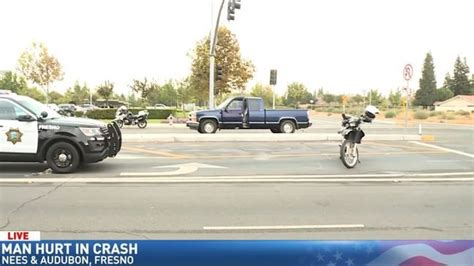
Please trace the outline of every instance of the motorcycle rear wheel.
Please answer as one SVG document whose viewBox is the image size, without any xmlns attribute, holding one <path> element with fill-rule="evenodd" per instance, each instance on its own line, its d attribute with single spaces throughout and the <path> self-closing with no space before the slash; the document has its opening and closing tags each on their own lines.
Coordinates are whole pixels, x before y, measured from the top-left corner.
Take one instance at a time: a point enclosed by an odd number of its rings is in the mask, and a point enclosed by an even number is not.
<svg viewBox="0 0 474 266">
<path fill-rule="evenodd" d="M 344 140 L 340 147 L 340 158 L 343 164 L 348 168 L 354 168 L 357 164 L 359 160 L 359 154 L 357 145 L 348 140 Z M 353 148 L 354 149 L 355 147 L 355 152 L 351 152 Z"/>
</svg>

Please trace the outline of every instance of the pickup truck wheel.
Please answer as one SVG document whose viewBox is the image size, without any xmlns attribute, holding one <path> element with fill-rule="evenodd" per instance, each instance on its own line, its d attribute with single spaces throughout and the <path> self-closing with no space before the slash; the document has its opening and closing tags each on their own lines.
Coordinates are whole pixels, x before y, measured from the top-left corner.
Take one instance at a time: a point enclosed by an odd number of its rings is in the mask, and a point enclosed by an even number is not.
<svg viewBox="0 0 474 266">
<path fill-rule="evenodd" d="M 294 133 L 296 128 L 294 121 L 286 120 L 282 122 L 281 121 L 280 128 L 281 133 Z"/>
<path fill-rule="evenodd" d="M 206 119 L 208 120 L 205 120 L 200 123 L 200 127 L 201 133 L 210 134 L 215 133 L 217 130 L 217 125 L 215 121 L 210 119 Z"/>
<path fill-rule="evenodd" d="M 272 128 L 270 129 L 272 133 L 281 133 L 279 129 L 275 128 Z"/>
<path fill-rule="evenodd" d="M 79 153 L 76 148 L 72 145 L 66 142 L 59 142 L 54 144 L 47 150 L 46 157 L 47 164 L 51 168 L 53 172 L 58 173 L 69 173 L 73 172 L 77 169 L 80 164 L 80 157 Z"/>
</svg>

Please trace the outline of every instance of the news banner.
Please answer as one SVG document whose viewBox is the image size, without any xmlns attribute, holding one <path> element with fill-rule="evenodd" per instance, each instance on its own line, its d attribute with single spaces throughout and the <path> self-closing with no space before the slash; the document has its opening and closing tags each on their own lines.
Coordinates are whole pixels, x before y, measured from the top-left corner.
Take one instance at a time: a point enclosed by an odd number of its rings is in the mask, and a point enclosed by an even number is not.
<svg viewBox="0 0 474 266">
<path fill-rule="evenodd" d="M 346 266 L 365 265 L 400 265 L 404 266 L 425 265 L 474 265 L 474 241 L 468 240 L 444 241 L 309 241 L 283 240 L 279 241 L 219 240 L 132 240 L 41 240 L 41 232 L 35 231 L 2 231 L 0 235 L 0 265 L 260 265 L 327 265 L 331 266 L 342 265 Z"/>
</svg>

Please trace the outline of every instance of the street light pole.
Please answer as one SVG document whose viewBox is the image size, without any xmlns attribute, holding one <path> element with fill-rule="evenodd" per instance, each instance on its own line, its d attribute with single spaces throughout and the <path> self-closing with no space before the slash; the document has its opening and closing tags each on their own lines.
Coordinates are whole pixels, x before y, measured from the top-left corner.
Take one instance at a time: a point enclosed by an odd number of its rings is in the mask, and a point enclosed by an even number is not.
<svg viewBox="0 0 474 266">
<path fill-rule="evenodd" d="M 215 79 L 214 75 L 215 69 L 215 60 L 216 54 L 215 54 L 217 39 L 219 23 L 221 15 L 225 0 L 222 0 L 220 6 L 216 22 L 214 28 L 211 27 L 210 39 L 209 68 L 209 109 L 213 109 L 215 104 L 214 94 L 215 86 Z"/>
</svg>

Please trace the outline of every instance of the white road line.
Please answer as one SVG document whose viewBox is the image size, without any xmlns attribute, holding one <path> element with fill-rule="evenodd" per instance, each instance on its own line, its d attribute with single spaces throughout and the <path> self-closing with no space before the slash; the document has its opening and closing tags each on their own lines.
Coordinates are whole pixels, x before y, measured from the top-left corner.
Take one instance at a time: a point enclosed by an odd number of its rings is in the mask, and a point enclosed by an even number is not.
<svg viewBox="0 0 474 266">
<path fill-rule="evenodd" d="M 474 154 L 472 154 L 460 151 L 447 148 L 441 147 L 436 145 L 424 143 L 416 141 L 409 141 L 412 143 L 423 146 L 444 151 L 461 155 L 466 156 L 472 158 L 474 158 Z"/>
<path fill-rule="evenodd" d="M 362 228 L 366 227 L 362 224 L 336 224 L 332 225 L 287 225 L 265 226 L 204 226 L 202 230 L 228 231 L 233 230 L 231 231 L 244 230 L 246 231 L 251 230 L 286 230 L 309 229 L 339 229 L 358 228 Z"/>
<path fill-rule="evenodd" d="M 111 177 L 99 178 L 14 178 L 0 178 L 0 183 L 5 183 L 9 184 L 16 183 L 167 183 L 171 184 L 186 183 L 355 183 L 359 182 L 372 183 L 397 182 L 473 182 L 474 178 L 471 173 L 471 177 L 433 177 L 429 178 L 415 177 L 383 178 L 261 178 L 257 176 L 251 177 L 237 177 L 229 176 L 225 178 L 203 177 L 197 177 L 175 178 L 170 177 L 166 178 L 161 177 L 153 178 L 132 178 L 128 177 L 116 178 Z"/>
</svg>

